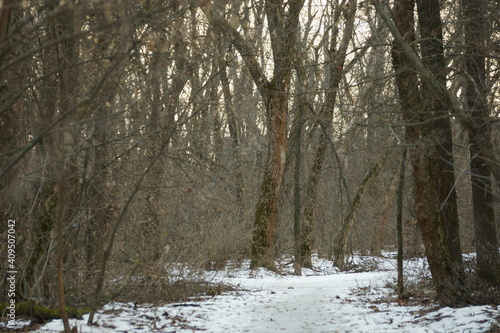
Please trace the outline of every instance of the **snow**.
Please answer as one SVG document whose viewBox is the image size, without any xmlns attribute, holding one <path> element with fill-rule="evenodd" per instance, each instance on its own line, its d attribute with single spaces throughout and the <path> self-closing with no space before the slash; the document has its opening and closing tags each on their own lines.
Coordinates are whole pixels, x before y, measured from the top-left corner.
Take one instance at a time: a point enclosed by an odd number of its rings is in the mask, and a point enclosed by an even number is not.
<svg viewBox="0 0 500 333">
<path fill-rule="evenodd" d="M 206 272 L 203 277 L 214 282 L 222 282 L 236 286 L 236 291 L 198 301 L 165 305 L 158 307 L 128 303 L 108 303 L 97 315 L 98 326 L 86 326 L 87 315 L 83 320 L 72 320 L 70 325 L 78 327 L 78 332 L 193 332 L 198 330 L 208 332 L 367 332 L 486 332 L 495 323 L 499 314 L 498 306 L 474 306 L 456 309 L 443 308 L 430 311 L 423 306 L 406 306 L 396 301 L 387 285 L 393 282 L 396 275 L 394 259 L 359 257 L 352 258 L 358 267 L 369 266 L 377 267 L 376 271 L 339 273 L 329 262 L 315 257 L 315 270 L 304 269 L 302 276 L 290 275 L 291 265 L 281 265 L 284 276 L 261 269 L 251 272 L 246 262 L 239 268 L 229 268 L 221 272 Z M 425 260 L 405 261 L 405 270 L 409 279 L 425 269 Z M 61 320 L 53 320 L 35 332 L 59 332 L 63 329 Z"/>
</svg>

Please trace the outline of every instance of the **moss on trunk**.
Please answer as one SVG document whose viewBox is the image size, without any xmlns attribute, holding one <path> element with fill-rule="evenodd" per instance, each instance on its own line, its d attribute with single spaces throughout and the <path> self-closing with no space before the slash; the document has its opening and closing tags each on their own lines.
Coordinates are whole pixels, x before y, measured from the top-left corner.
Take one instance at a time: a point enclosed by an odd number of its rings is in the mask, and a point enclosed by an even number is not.
<svg viewBox="0 0 500 333">
<path fill-rule="evenodd" d="M 38 305 L 35 302 L 27 301 L 25 302 L 15 303 L 15 312 L 16 316 L 28 317 L 34 319 L 42 321 L 46 321 L 56 319 L 61 319 L 61 317 L 59 309 L 54 309 Z M 67 306 L 66 308 L 69 318 L 82 319 L 83 315 L 89 312 L 90 309 L 86 307 L 84 308 L 78 308 Z M 8 307 L 10 304 L 6 302 L 4 303 L 0 303 L 0 313 L 8 313 L 9 309 Z"/>
</svg>

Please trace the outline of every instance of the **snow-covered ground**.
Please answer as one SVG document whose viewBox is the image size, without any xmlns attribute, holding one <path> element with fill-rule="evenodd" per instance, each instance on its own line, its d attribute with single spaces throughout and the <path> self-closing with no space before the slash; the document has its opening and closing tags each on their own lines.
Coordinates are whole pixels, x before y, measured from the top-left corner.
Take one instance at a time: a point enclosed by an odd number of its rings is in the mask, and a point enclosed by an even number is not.
<svg viewBox="0 0 500 333">
<path fill-rule="evenodd" d="M 304 270 L 302 276 L 280 275 L 262 269 L 252 272 L 248 268 L 248 263 L 244 263 L 240 268 L 229 268 L 222 272 L 205 272 L 205 278 L 215 282 L 224 282 L 238 287 L 236 291 L 198 301 L 165 305 L 160 307 L 119 303 L 108 304 L 97 314 L 98 326 L 86 326 L 86 315 L 83 320 L 71 320 L 71 326 L 77 326 L 79 332 L 193 332 L 198 331 L 215 332 L 355 332 L 486 332 L 496 321 L 499 315 L 498 306 L 478 306 L 456 309 L 446 308 L 430 311 L 422 306 L 405 306 L 392 297 L 392 289 L 385 287 L 394 280 L 396 273 L 394 259 L 376 259 L 359 257 L 355 258 L 361 266 L 378 266 L 376 271 L 352 273 L 339 273 L 330 262 L 315 258 L 315 270 Z M 404 263 L 409 276 L 425 269 L 425 261 L 419 260 Z M 40 328 L 37 332 L 58 332 L 62 330 L 61 320 L 55 320 Z M 282 266 L 284 274 L 290 273 L 291 266 Z"/>
</svg>

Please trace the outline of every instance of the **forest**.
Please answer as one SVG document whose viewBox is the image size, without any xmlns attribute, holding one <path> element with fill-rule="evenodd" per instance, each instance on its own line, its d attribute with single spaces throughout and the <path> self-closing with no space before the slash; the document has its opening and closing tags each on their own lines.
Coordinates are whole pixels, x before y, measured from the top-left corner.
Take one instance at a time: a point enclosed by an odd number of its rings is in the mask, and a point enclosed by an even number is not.
<svg viewBox="0 0 500 333">
<path fill-rule="evenodd" d="M 500 304 L 500 256 L 498 243 L 500 207 L 500 2 L 480 0 L 0 0 L 0 123 L 1 303 L 35 304 L 46 309 L 57 309 L 69 333 L 68 317 L 77 309 L 88 308 L 91 324 L 96 310 L 113 299 L 143 302 L 160 298 L 171 302 L 212 287 L 169 279 L 171 269 L 217 271 L 229 264 L 251 259 L 250 268 L 280 272 L 277 257 L 292 257 L 294 275 L 311 266 L 313 256 L 331 259 L 340 271 L 353 268 L 352 253 L 374 256 L 395 252 L 399 265 L 404 258 L 425 257 L 428 261 L 435 298 L 439 306 L 459 307 L 474 304 Z M 473 262 L 463 260 L 466 253 L 476 253 Z M 403 285 L 397 285 L 399 296 L 405 298 Z"/>
</svg>

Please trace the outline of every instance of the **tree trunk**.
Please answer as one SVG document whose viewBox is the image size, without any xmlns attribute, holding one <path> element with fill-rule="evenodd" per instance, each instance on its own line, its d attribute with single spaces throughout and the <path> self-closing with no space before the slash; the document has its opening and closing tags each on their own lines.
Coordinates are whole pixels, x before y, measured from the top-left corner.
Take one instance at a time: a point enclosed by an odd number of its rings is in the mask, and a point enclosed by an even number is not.
<svg viewBox="0 0 500 333">
<path fill-rule="evenodd" d="M 287 142 L 287 128 L 286 124 L 287 112 L 287 98 L 281 90 L 271 91 L 265 97 L 265 104 L 268 121 L 267 127 L 268 131 L 269 141 L 266 167 L 257 206 L 255 215 L 252 248 L 252 269 L 261 266 L 270 269 L 274 269 L 274 234 L 275 230 L 279 196 L 280 192 L 286 154 Z"/>
<path fill-rule="evenodd" d="M 397 270 L 398 274 L 397 287 L 398 296 L 400 299 L 404 298 L 404 290 L 403 267 L 403 256 L 404 252 L 403 243 L 403 202 L 405 174 L 406 167 L 407 153 L 407 148 L 404 148 L 402 155 L 400 167 L 399 182 L 397 193 L 397 218 L 396 216 L 397 224 L 397 247 L 398 251 L 397 256 Z"/>
<path fill-rule="evenodd" d="M 78 188 L 78 170 L 76 156 L 74 151 L 78 133 L 72 129 L 68 129 L 63 133 L 59 132 L 53 133 L 51 141 L 52 145 L 51 150 L 54 158 L 53 165 L 56 182 L 57 195 L 56 218 L 57 244 L 57 281 L 59 309 L 65 332 L 70 333 L 70 328 L 66 308 L 64 274 L 64 258 L 66 250 L 65 227 L 72 222 L 77 208 L 78 192 L 74 189 Z M 75 39 L 69 39 L 61 42 L 55 52 L 56 56 L 56 64 L 59 70 L 58 81 L 59 87 L 59 108 L 62 112 L 66 112 L 74 106 L 77 93 L 77 87 L 78 77 L 75 66 L 78 58 L 77 43 Z M 59 12 L 54 19 L 53 34 L 54 41 L 77 32 L 75 16 L 72 3 L 58 8 Z M 51 9 L 55 10 L 56 4 L 50 2 Z"/>
<path fill-rule="evenodd" d="M 439 303 L 443 306 L 453 306 L 460 305 L 464 303 L 461 275 L 449 247 L 449 238 L 446 232 L 444 220 L 453 216 L 443 216 L 441 212 L 442 201 L 439 195 L 443 192 L 435 187 L 440 185 L 441 168 L 442 164 L 435 162 L 436 148 L 433 142 L 436 138 L 432 127 L 435 123 L 435 119 L 430 112 L 426 112 L 419 95 L 419 84 L 418 79 L 406 51 L 399 42 L 394 45 L 392 56 L 396 75 L 396 83 L 399 94 L 399 100 L 406 125 L 406 137 L 411 145 L 410 154 L 413 170 L 417 223 L 421 232 L 424 245 Z M 405 42 L 411 44 L 415 39 L 413 28 L 414 24 L 413 12 L 414 8 L 414 0 L 397 0 L 394 5 L 394 20 L 399 33 L 404 36 Z M 378 2 L 377 9 L 382 16 L 388 15 Z"/>
<path fill-rule="evenodd" d="M 240 134 L 238 128 L 236 117 L 232 100 L 229 82 L 227 75 L 226 65 L 221 65 L 220 69 L 221 81 L 225 112 L 227 116 L 227 120 L 233 151 L 235 179 L 235 196 L 238 206 L 238 215 L 240 222 L 244 222 L 244 185 L 241 161 Z"/>
<path fill-rule="evenodd" d="M 308 261 L 304 262 L 304 255 L 311 252 L 310 244 L 310 238 L 304 238 L 303 234 L 308 236 L 312 233 L 308 230 L 304 230 L 304 226 L 302 222 L 302 217 L 301 188 L 300 184 L 302 164 L 302 130 L 305 122 L 305 118 L 307 103 L 307 82 L 304 68 L 297 63 L 296 70 L 298 79 L 296 83 L 300 90 L 296 97 L 296 112 L 295 123 L 290 134 L 292 142 L 292 148 L 296 151 L 294 152 L 295 160 L 294 175 L 293 180 L 294 186 L 293 191 L 294 225 L 294 274 L 300 276 L 303 265 L 309 268 L 313 266 L 309 256 Z"/>
<path fill-rule="evenodd" d="M 14 0 L 4 0 L 0 7 L 0 66 L 1 66 L 6 55 L 9 45 L 8 39 L 7 38 L 9 30 L 10 20 L 12 8 L 14 4 Z"/>
<path fill-rule="evenodd" d="M 294 197 L 293 201 L 294 211 L 294 252 L 295 256 L 294 265 L 294 274 L 301 276 L 302 260 L 302 246 L 303 240 L 301 236 L 302 232 L 301 227 L 301 204 L 300 185 L 301 163 L 302 159 L 301 154 L 301 150 L 303 115 L 303 110 L 301 107 L 298 111 L 299 115 L 297 132 L 293 144 L 295 151 L 294 185 Z"/>
<path fill-rule="evenodd" d="M 453 146 L 451 128 L 449 117 L 450 111 L 439 98 L 439 93 L 435 91 L 430 84 L 424 81 L 422 85 L 422 94 L 423 110 L 431 121 L 427 129 L 428 133 L 428 151 L 431 157 L 435 170 L 433 182 L 438 193 L 439 207 L 439 217 L 443 224 L 445 234 L 453 262 L 459 267 L 462 262 L 462 255 L 459 231 L 459 223 L 456 198 L 453 153 Z M 417 0 L 417 6 L 420 28 L 420 45 L 422 53 L 422 60 L 442 86 L 446 86 L 446 82 L 444 52 L 439 0 Z"/>
<path fill-rule="evenodd" d="M 491 180 L 491 173 L 483 154 L 476 141 L 477 136 L 483 136 L 491 140 L 491 135 L 488 120 L 490 114 L 487 101 L 485 62 L 486 22 L 486 9 L 485 2 L 481 0 L 462 0 L 462 9 L 464 17 L 465 45 L 465 78 L 466 86 L 465 90 L 466 108 L 472 118 L 477 124 L 476 137 L 469 136 L 471 164 L 470 162 L 471 176 L 473 213 L 477 258 L 477 267 L 478 275 L 483 281 L 495 284 L 500 284 L 500 256 L 498 252 L 498 245 Z"/>
<path fill-rule="evenodd" d="M 350 231 L 354 223 L 357 212 L 361 204 L 362 199 L 365 192 L 379 173 L 382 167 L 384 162 L 390 152 L 388 150 L 384 155 L 368 172 L 365 176 L 354 197 L 344 219 L 344 223 L 335 242 L 334 255 L 334 265 L 343 270 L 345 267 L 345 256 L 349 234 Z"/>
<path fill-rule="evenodd" d="M 205 0 L 200 2 L 200 7 L 213 27 L 228 38 L 240 54 L 263 100 L 266 114 L 268 141 L 267 161 L 261 186 L 255 214 L 252 246 L 251 250 L 252 258 L 251 267 L 255 268 L 260 266 L 274 269 L 274 235 L 278 210 L 278 204 L 286 155 L 287 141 L 287 129 L 288 97 L 292 67 L 294 60 L 297 28 L 299 23 L 299 15 L 305 0 L 292 0 L 285 3 L 281 0 L 265 1 L 265 9 L 269 30 L 274 65 L 272 81 L 267 80 L 266 76 L 250 43 L 241 35 L 237 29 L 226 21 L 210 1 Z"/>
<path fill-rule="evenodd" d="M 409 39 L 414 40 L 414 32 L 403 35 L 402 31 L 398 30 L 397 23 L 392 20 L 384 5 L 378 0 L 371 0 L 375 7 L 394 37 L 396 43 L 407 59 L 408 63 L 415 67 L 414 71 L 418 72 L 423 80 L 432 87 L 434 92 L 441 102 L 449 108 L 458 119 L 463 127 L 468 133 L 470 138 L 474 139 L 484 158 L 485 163 L 487 164 L 496 183 L 500 185 L 500 160 L 495 152 L 494 145 L 490 137 L 478 134 L 478 125 L 472 120 L 470 116 L 463 112 L 461 107 L 460 109 L 451 93 L 447 90 L 445 86 L 438 81 L 433 73 L 424 64 L 408 41 Z M 400 19 L 396 18 L 397 22 Z"/>
<path fill-rule="evenodd" d="M 374 236 L 373 247 L 371 253 L 372 255 L 381 256 L 382 254 L 382 248 L 384 244 L 385 240 L 385 235 L 387 224 L 390 214 L 392 210 L 394 200 L 393 196 L 396 192 L 396 187 L 398 179 L 398 175 L 399 174 L 395 173 L 386 192 L 384 200 L 384 204 L 379 219 L 379 225 L 378 225 Z"/>
<path fill-rule="evenodd" d="M 67 190 L 72 190 L 67 187 L 63 174 L 57 182 L 58 195 L 56 213 L 57 246 L 57 284 L 59 308 L 60 313 L 64 328 L 65 333 L 69 333 L 70 331 L 69 318 L 66 309 L 65 289 L 64 280 L 64 264 L 65 246 L 66 248 L 64 233 L 67 216 L 66 204 L 72 205 L 66 201 L 69 194 Z"/>
</svg>

